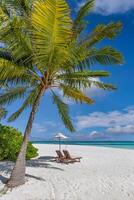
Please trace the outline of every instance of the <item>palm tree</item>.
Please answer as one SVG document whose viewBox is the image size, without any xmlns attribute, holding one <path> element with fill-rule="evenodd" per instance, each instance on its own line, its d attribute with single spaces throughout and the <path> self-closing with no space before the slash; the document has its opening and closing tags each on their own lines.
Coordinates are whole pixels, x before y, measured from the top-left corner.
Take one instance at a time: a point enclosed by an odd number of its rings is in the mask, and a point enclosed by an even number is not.
<svg viewBox="0 0 134 200">
<path fill-rule="evenodd" d="M 0 121 L 1 119 L 6 117 L 7 113 L 6 109 L 2 107 L 0 107 Z"/>
<path fill-rule="evenodd" d="M 67 104 L 65 104 L 55 91 L 55 88 L 62 90 L 65 97 L 69 98 L 78 103 L 84 103 L 91 104 L 95 101 L 83 93 L 84 88 L 91 87 L 93 83 L 97 87 L 106 90 L 112 90 L 116 88 L 113 85 L 104 83 L 95 78 L 98 77 L 105 77 L 109 76 L 109 72 L 100 70 L 96 71 L 91 69 L 93 65 L 97 64 L 106 65 L 121 64 L 123 60 L 121 53 L 111 47 L 98 48 L 97 44 L 104 39 L 113 39 L 120 31 L 122 26 L 120 22 L 98 25 L 95 29 L 85 36 L 82 34 L 86 27 L 86 22 L 83 20 L 94 7 L 94 0 L 87 1 L 83 7 L 78 12 L 74 20 L 73 18 L 72 20 L 69 6 L 65 0 L 45 0 L 29 1 L 25 0 L 19 1 L 9 0 L 11 1 L 5 0 L 3 4 L 1 2 L 0 15 L 1 24 L 0 38 L 0 42 L 3 46 L 0 52 L 0 78 L 3 82 L 3 84 L 8 84 L 8 89 L 3 92 L 0 97 L 0 105 L 7 105 L 18 99 L 25 99 L 19 110 L 14 113 L 10 116 L 9 121 L 12 121 L 19 117 L 22 112 L 28 107 L 32 108 L 30 114 L 24 134 L 23 142 L 10 178 L 7 184 L 8 187 L 14 187 L 25 183 L 25 158 L 28 140 L 32 127 L 33 122 L 42 96 L 49 90 L 52 96 L 54 102 L 58 108 L 59 114 L 65 125 L 71 132 L 75 131 L 69 115 L 69 110 Z"/>
<path fill-rule="evenodd" d="M 5 117 L 6 119 L 7 114 L 7 110 L 5 108 L 0 105 L 0 120 L 4 119 Z M 3 89 L 7 88 L 7 84 L 6 86 L 3 81 L 0 81 L 0 91 Z"/>
</svg>

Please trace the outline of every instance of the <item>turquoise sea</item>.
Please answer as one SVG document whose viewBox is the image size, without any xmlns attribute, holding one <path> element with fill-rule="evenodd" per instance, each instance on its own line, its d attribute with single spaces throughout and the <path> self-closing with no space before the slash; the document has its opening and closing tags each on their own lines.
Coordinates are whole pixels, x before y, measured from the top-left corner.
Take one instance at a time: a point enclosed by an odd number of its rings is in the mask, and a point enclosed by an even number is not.
<svg viewBox="0 0 134 200">
<path fill-rule="evenodd" d="M 81 145 L 92 146 L 107 147 L 118 148 L 129 149 L 133 149 L 134 151 L 134 141 L 62 141 L 61 144 L 66 145 Z M 58 141 L 32 141 L 32 143 L 39 144 L 57 144 L 58 146 Z"/>
</svg>

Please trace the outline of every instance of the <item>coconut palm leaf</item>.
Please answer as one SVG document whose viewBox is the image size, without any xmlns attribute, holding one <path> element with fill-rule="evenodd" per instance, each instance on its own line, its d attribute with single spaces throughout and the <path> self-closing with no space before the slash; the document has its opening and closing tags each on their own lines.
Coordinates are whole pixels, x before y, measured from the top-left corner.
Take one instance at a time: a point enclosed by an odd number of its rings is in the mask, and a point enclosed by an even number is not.
<svg viewBox="0 0 134 200">
<path fill-rule="evenodd" d="M 6 117 L 7 113 L 6 109 L 2 107 L 0 107 L 0 120 Z"/>
<path fill-rule="evenodd" d="M 61 73 L 61 74 L 57 76 L 57 80 L 58 78 L 60 82 L 65 82 L 63 83 L 68 85 L 68 86 L 81 89 L 81 88 L 86 87 L 84 88 L 91 87 L 92 85 L 92 80 L 94 80 L 90 78 L 102 77 L 106 77 L 109 76 L 109 73 L 104 71 L 88 71 L 84 70 L 86 71 L 80 71 L 82 72 L 77 71 L 75 72 L 71 72 Z"/>
<path fill-rule="evenodd" d="M 75 88 L 71 88 L 68 86 L 61 84 L 60 83 L 60 87 L 63 91 L 64 96 L 72 99 L 73 101 L 81 103 L 93 104 L 94 102 L 93 100 L 82 93 L 83 92 Z"/>
<path fill-rule="evenodd" d="M 29 12 L 30 9 L 31 11 L 32 2 L 35 0 L 29 0 L 31 1 L 27 0 L 16 0 L 18 1 L 14 0 L 3 0 L 5 1 L 0 1 L 0 7 L 3 8 L 3 9 L 6 15 L 7 14 L 10 18 L 10 15 L 12 15 L 16 13 L 17 14 L 23 15 L 27 15 Z M 15 12 L 16 10 L 17 12 L 17 13 Z"/>
<path fill-rule="evenodd" d="M 92 79 L 91 82 L 91 86 L 96 86 L 97 88 L 109 91 L 115 90 L 118 88 L 112 84 L 108 84 L 101 81 L 99 81 Z"/>
<path fill-rule="evenodd" d="M 106 25 L 102 24 L 97 25 L 97 27 L 90 33 L 88 37 L 87 37 L 83 40 L 81 42 L 82 45 L 87 45 L 85 46 L 90 47 L 96 44 L 104 39 L 110 39 L 110 40 L 117 36 L 120 32 L 122 28 L 122 23 L 120 22 L 112 22 Z"/>
<path fill-rule="evenodd" d="M 35 54 L 40 62 L 40 64 L 45 63 L 46 66 L 49 67 L 55 66 L 59 58 L 60 57 L 64 56 L 66 53 L 66 48 L 67 44 L 70 39 L 72 33 L 71 30 L 72 24 L 71 26 L 70 11 L 68 5 L 65 0 L 58 0 L 60 1 L 52 0 L 47 0 L 45 1 L 39 1 L 35 2 L 34 7 L 34 9 L 32 15 L 32 24 L 35 30 L 33 33 L 33 42 L 35 53 Z"/>
<path fill-rule="evenodd" d="M 76 131 L 75 130 L 72 124 L 71 120 L 69 116 L 69 109 L 67 105 L 68 104 L 66 104 L 61 100 L 59 96 L 58 96 L 53 92 L 52 91 L 53 97 L 53 101 L 56 105 L 58 109 L 59 114 L 66 128 L 67 128 L 72 132 Z"/>
<path fill-rule="evenodd" d="M 16 77 L 20 77 L 20 78 L 26 74 L 27 72 L 26 68 L 23 66 L 19 66 L 14 63 L 11 61 L 1 58 L 0 59 L 0 79 L 4 79 L 11 78 L 9 79 Z"/>
<path fill-rule="evenodd" d="M 110 91 L 117 89 L 113 84 L 103 83 L 105 82 L 100 81 L 100 79 L 92 77 L 84 78 L 80 77 L 82 78 L 68 79 L 70 78 L 66 79 L 61 79 L 61 83 L 63 83 L 68 86 L 68 87 L 77 89 L 82 90 L 84 90 L 84 88 L 89 88 L 96 87 L 96 88 L 105 90 Z"/>
<path fill-rule="evenodd" d="M 121 53 L 115 49 L 114 49 L 111 47 L 103 47 L 105 48 L 98 49 L 94 48 L 94 49 L 89 50 L 88 55 L 88 59 L 87 57 L 88 64 L 93 65 L 97 64 L 106 65 L 113 65 L 122 64 L 123 62 L 123 58 Z"/>
<path fill-rule="evenodd" d="M 11 104 L 14 100 L 24 98 L 24 97 L 26 93 L 27 88 L 21 87 L 15 87 L 17 88 L 8 89 L 6 92 L 6 93 L 0 95 L 0 105 L 2 105 Z"/>
<path fill-rule="evenodd" d="M 73 24 L 73 28 L 76 34 L 76 35 L 80 34 L 83 29 L 85 28 L 86 24 L 84 20 L 85 17 L 93 10 L 95 2 L 94 0 L 89 0 L 85 2 L 85 3 L 79 10 Z"/>
<path fill-rule="evenodd" d="M 91 68 L 89 67 L 96 65 L 94 64 L 107 65 L 123 64 L 124 60 L 122 54 L 117 50 L 109 46 L 107 46 L 103 48 L 87 48 L 84 46 L 78 45 L 74 47 L 70 50 L 69 60 L 66 61 L 66 57 L 65 60 L 66 62 L 61 65 L 61 69 L 70 70 L 87 70 L 88 67 L 89 71 Z"/>
<path fill-rule="evenodd" d="M 74 79 L 78 80 L 82 78 L 86 78 L 85 79 L 92 77 L 108 77 L 110 75 L 109 72 L 103 71 L 88 71 L 84 70 L 82 71 L 78 71 L 70 73 L 69 72 L 63 73 L 62 73 L 56 77 L 58 78 L 56 79 L 67 80 L 65 79 L 70 80 L 68 79 L 72 80 L 76 80 Z"/>
<path fill-rule="evenodd" d="M 17 119 L 23 112 L 27 107 L 32 107 L 33 104 L 38 94 L 39 88 L 38 87 L 34 89 L 33 88 L 33 92 L 32 90 L 29 95 L 25 100 L 24 102 L 19 109 L 8 118 L 8 121 L 11 122 Z"/>
</svg>

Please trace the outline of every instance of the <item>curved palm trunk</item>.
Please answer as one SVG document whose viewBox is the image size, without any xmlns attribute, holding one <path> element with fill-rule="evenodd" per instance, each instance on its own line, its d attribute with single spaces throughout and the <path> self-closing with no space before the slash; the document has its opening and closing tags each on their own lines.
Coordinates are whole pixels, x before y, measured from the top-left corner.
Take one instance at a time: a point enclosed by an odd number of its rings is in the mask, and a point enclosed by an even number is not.
<svg viewBox="0 0 134 200">
<path fill-rule="evenodd" d="M 32 110 L 30 114 L 29 118 L 25 131 L 22 145 L 20 149 L 20 151 L 17 158 L 16 162 L 11 174 L 9 181 L 7 183 L 7 187 L 12 188 L 21 185 L 25 183 L 25 174 L 26 166 L 25 168 L 26 162 L 26 153 L 29 137 L 29 136 L 31 132 L 32 126 L 35 116 L 37 109 L 39 105 L 40 99 L 44 92 L 43 88 L 42 90 L 41 88 L 40 92 L 37 97 L 32 108 Z"/>
</svg>

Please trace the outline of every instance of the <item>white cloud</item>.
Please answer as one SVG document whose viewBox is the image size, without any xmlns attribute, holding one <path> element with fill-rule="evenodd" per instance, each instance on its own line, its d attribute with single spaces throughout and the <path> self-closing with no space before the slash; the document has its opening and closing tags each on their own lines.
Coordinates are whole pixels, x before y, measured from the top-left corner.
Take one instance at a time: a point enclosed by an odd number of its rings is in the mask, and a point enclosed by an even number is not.
<svg viewBox="0 0 134 200">
<path fill-rule="evenodd" d="M 63 102 L 69 105 L 74 105 L 75 103 L 72 99 L 64 96 L 63 91 L 59 90 L 58 89 L 58 94 L 59 94 Z"/>
<path fill-rule="evenodd" d="M 124 13 L 130 10 L 134 9 L 134 0 L 96 0 L 96 6 L 95 11 L 101 14 L 106 15 L 114 14 L 119 13 Z"/>
<path fill-rule="evenodd" d="M 101 133 L 97 131 L 92 131 L 89 136 L 89 139 L 95 139 L 102 138 L 104 135 Z"/>
<path fill-rule="evenodd" d="M 96 87 L 95 84 L 92 83 L 90 88 L 87 88 L 82 91 L 88 96 L 93 98 L 97 97 L 101 97 L 105 95 L 105 91 Z M 102 81 L 98 78 L 89 78 L 94 81 L 100 82 Z"/>
<path fill-rule="evenodd" d="M 46 132 L 46 128 L 38 123 L 34 123 L 33 126 L 33 130 L 34 130 L 39 133 Z"/>
<path fill-rule="evenodd" d="M 134 0 L 96 0 L 95 3 L 95 12 L 98 13 L 102 14 L 103 15 L 107 15 L 119 13 L 124 13 L 126 12 L 134 9 Z M 84 0 L 82 1 L 79 3 L 78 4 L 79 9 L 86 1 Z"/>
<path fill-rule="evenodd" d="M 33 124 L 33 131 L 36 132 L 41 133 L 45 132 L 51 128 L 53 128 L 57 126 L 57 124 L 53 121 L 46 121 L 42 123 L 38 123 L 38 122 Z"/>
<path fill-rule="evenodd" d="M 97 127 L 107 128 L 118 127 L 118 126 L 122 127 L 126 128 L 125 127 L 130 129 L 131 126 L 134 126 L 134 108 L 132 107 L 124 109 L 122 111 L 118 111 L 102 112 L 94 112 L 88 115 L 82 116 L 77 116 L 76 121 L 76 126 L 78 130 L 81 130 L 86 128 Z M 126 130 L 128 133 L 127 129 Z M 125 129 L 124 130 L 125 132 Z"/>
<path fill-rule="evenodd" d="M 118 126 L 112 127 L 107 129 L 106 131 L 110 133 L 120 134 L 121 133 L 126 133 L 131 134 L 132 133 L 133 135 L 134 131 L 134 125 L 128 125 L 124 126 Z"/>
<path fill-rule="evenodd" d="M 45 121 L 44 124 L 44 126 L 49 127 L 47 128 L 52 127 L 56 127 L 56 123 L 53 121 Z"/>
</svg>

